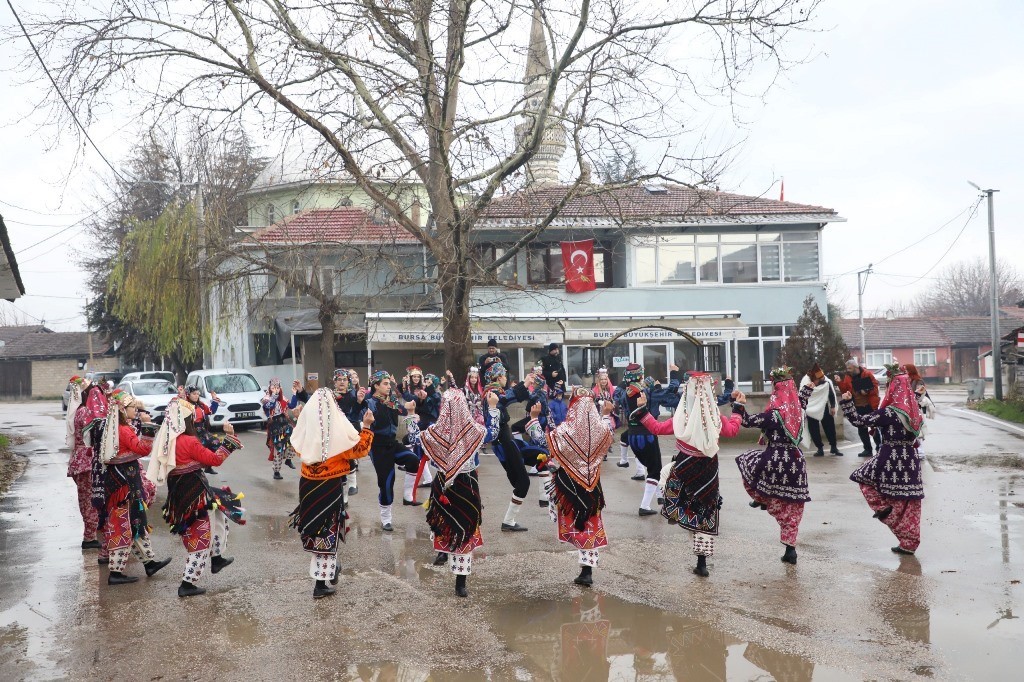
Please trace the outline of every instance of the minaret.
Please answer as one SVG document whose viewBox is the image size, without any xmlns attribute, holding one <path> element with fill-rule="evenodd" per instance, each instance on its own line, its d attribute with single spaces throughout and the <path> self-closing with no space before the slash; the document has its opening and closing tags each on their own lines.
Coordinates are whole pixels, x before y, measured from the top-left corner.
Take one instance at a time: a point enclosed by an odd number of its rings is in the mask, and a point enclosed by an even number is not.
<svg viewBox="0 0 1024 682">
<path fill-rule="evenodd" d="M 551 64 L 539 7 L 534 9 L 524 78 L 525 120 L 516 126 L 515 132 L 518 143 L 524 146 L 531 133 L 537 114 L 543 109 L 544 97 L 551 71 Z M 533 157 L 526 165 L 528 183 L 532 185 L 550 185 L 559 183 L 558 166 L 566 148 L 566 131 L 558 119 L 552 117 L 550 113 L 543 133 L 541 143 Z"/>
</svg>

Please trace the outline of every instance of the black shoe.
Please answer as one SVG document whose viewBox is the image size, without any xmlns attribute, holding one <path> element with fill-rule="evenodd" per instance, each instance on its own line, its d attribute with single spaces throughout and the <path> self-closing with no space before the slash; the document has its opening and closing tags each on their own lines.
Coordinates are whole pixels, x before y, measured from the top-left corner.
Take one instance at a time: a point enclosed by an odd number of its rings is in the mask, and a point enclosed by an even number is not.
<svg viewBox="0 0 1024 682">
<path fill-rule="evenodd" d="M 212 467 L 208 466 L 204 468 L 204 472 L 209 475 L 217 475 L 218 472 Z"/>
<path fill-rule="evenodd" d="M 527 528 L 517 523 L 513 524 L 507 524 L 503 522 L 501 525 L 501 531 L 506 532 L 524 532 L 528 530 Z"/>
<path fill-rule="evenodd" d="M 334 577 L 328 582 L 333 586 L 334 586 L 338 585 L 339 579 L 339 574 L 337 570 L 336 571 Z"/>
<path fill-rule="evenodd" d="M 790 545 L 786 545 L 786 549 L 784 554 L 781 558 L 781 561 L 789 564 L 796 565 L 797 563 L 797 553 L 795 547 Z"/>
<path fill-rule="evenodd" d="M 586 587 L 590 587 L 593 585 L 592 568 L 588 566 L 581 567 L 581 572 L 579 576 L 575 578 L 573 582 L 578 585 Z"/>
<path fill-rule="evenodd" d="M 830 449 L 830 454 L 841 457 L 845 455 L 844 454 L 836 448 L 834 447 Z"/>
<path fill-rule="evenodd" d="M 102 546 L 98 540 L 92 539 L 94 540 L 83 540 L 80 547 L 84 550 L 98 549 Z"/>
<path fill-rule="evenodd" d="M 627 462 L 623 462 L 619 461 L 621 462 L 617 462 L 616 466 L 620 468 L 625 468 L 629 467 L 629 463 Z"/>
<path fill-rule="evenodd" d="M 99 557 L 97 560 L 98 565 L 108 565 L 109 563 L 109 557 Z"/>
<path fill-rule="evenodd" d="M 285 459 L 284 464 L 290 468 L 294 470 L 296 468 L 295 467 L 291 459 L 289 458 L 290 459 Z"/>
<path fill-rule="evenodd" d="M 382 530 L 386 532 L 393 532 L 394 528 L 392 524 L 390 523 L 386 523 L 382 524 Z"/>
<path fill-rule="evenodd" d="M 164 567 L 170 564 L 172 560 L 170 557 L 162 561 L 154 560 L 144 563 L 145 570 L 147 577 L 151 577 Z"/>
<path fill-rule="evenodd" d="M 873 514 L 873 518 L 883 521 L 892 513 L 893 509 L 891 506 L 882 509 L 877 511 Z"/>
<path fill-rule="evenodd" d="M 335 588 L 327 584 L 326 581 L 319 580 L 314 583 L 313 598 L 316 600 L 332 595 L 336 592 Z"/>
<path fill-rule="evenodd" d="M 656 500 L 657 505 L 661 506 L 664 505 L 664 498 L 662 497 L 657 497 Z"/>
<path fill-rule="evenodd" d="M 139 577 L 127 576 L 122 573 L 116 572 L 110 572 L 108 576 L 108 585 L 117 585 L 134 583 L 138 581 Z"/>
<path fill-rule="evenodd" d="M 179 598 L 202 595 L 206 593 L 206 589 L 197 586 L 186 581 L 183 581 L 179 586 L 177 594 L 178 594 Z"/>
<path fill-rule="evenodd" d="M 656 510 L 647 509 L 643 508 L 639 508 L 639 516 L 644 517 L 658 514 Z"/>
<path fill-rule="evenodd" d="M 274 472 L 273 477 L 274 480 L 283 480 L 283 476 L 278 472 Z"/>
<path fill-rule="evenodd" d="M 632 476 L 631 475 L 630 480 L 638 481 L 642 481 L 646 480 L 646 476 L 641 474 L 636 474 Z"/>
<path fill-rule="evenodd" d="M 891 547 L 891 551 L 898 554 L 903 555 L 914 556 L 915 552 L 911 550 L 907 550 L 899 546 Z"/>
<path fill-rule="evenodd" d="M 423 502 L 416 502 L 408 500 L 403 499 L 403 506 L 422 506 Z"/>
<path fill-rule="evenodd" d="M 706 556 L 698 556 L 697 566 L 693 569 L 693 573 L 701 577 L 709 577 L 709 572 L 706 565 Z"/>
<path fill-rule="evenodd" d="M 864 450 L 858 454 L 858 457 L 872 457 L 874 453 L 870 450 Z"/>
<path fill-rule="evenodd" d="M 431 488 L 432 486 L 432 482 L 427 482 L 429 483 L 420 483 L 418 487 L 419 488 Z"/>
<path fill-rule="evenodd" d="M 448 563 L 448 554 L 444 552 L 439 552 L 435 558 L 432 563 L 433 566 L 442 566 Z"/>
<path fill-rule="evenodd" d="M 219 572 L 224 568 L 233 563 L 234 557 L 213 556 L 211 560 L 211 572 L 215 574 Z"/>
<path fill-rule="evenodd" d="M 348 492 L 349 496 L 353 496 L 358 494 L 358 487 L 349 487 Z"/>
<path fill-rule="evenodd" d="M 464 598 L 468 597 L 468 592 L 466 587 L 467 577 L 466 575 L 457 575 L 456 578 L 455 592 L 457 596 Z"/>
<path fill-rule="evenodd" d="M 549 507 L 549 500 L 538 500 L 538 502 L 539 506 L 545 508 Z"/>
<path fill-rule="evenodd" d="M 818 447 L 815 453 L 814 454 L 815 457 L 822 457 L 824 456 L 824 452 L 823 447 Z"/>
</svg>

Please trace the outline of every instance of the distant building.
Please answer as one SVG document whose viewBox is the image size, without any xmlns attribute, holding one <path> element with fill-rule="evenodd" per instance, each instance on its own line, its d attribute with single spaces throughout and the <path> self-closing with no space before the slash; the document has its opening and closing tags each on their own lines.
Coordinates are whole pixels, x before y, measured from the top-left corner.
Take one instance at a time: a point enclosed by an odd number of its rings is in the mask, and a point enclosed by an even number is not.
<svg viewBox="0 0 1024 682">
<path fill-rule="evenodd" d="M 94 334 L 92 341 L 92 361 L 90 362 L 90 341 L 88 332 L 55 332 L 41 325 L 0 327 L 0 398 L 49 398 L 61 396 L 71 376 L 89 371 L 116 371 L 120 364 L 113 345 Z"/>
</svg>

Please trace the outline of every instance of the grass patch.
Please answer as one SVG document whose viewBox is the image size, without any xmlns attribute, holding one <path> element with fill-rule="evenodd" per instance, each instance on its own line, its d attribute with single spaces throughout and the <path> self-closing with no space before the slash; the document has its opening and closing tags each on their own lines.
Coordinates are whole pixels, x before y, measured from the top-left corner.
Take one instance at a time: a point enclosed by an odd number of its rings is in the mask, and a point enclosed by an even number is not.
<svg viewBox="0 0 1024 682">
<path fill-rule="evenodd" d="M 10 441 L 9 437 L 1 433 L 0 434 L 0 449 L 5 449 L 10 446 Z"/>
<path fill-rule="evenodd" d="M 1017 402 L 1001 401 L 991 398 L 974 403 L 971 407 L 978 410 L 1004 420 L 1019 423 L 1024 423 L 1024 406 Z"/>
</svg>

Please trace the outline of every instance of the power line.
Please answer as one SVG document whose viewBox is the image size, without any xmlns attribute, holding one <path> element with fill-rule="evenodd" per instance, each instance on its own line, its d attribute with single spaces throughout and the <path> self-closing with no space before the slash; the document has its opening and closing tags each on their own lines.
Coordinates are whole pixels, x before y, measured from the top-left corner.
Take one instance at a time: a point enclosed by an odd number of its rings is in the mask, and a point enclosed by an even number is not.
<svg viewBox="0 0 1024 682">
<path fill-rule="evenodd" d="M 79 120 L 74 110 L 60 89 L 55 79 L 46 65 L 34 42 L 31 38 L 11 0 L 6 0 L 6 3 L 12 12 L 23 34 L 56 92 L 67 109 L 75 123 L 103 161 L 114 173 L 116 177 L 123 180 L 121 175 L 105 156 L 93 140 L 86 129 Z"/>
<path fill-rule="evenodd" d="M 81 215 L 81 213 L 57 213 L 45 212 L 23 207 L 4 200 L 0 198 L 0 203 L 15 209 L 18 210 L 39 215 L 54 217 L 73 217 Z"/>
<path fill-rule="evenodd" d="M 34 223 L 21 221 L 9 218 L 5 218 L 6 223 L 32 227 L 60 227 L 65 225 L 65 222 L 57 223 Z"/>
<path fill-rule="evenodd" d="M 15 255 L 20 255 L 31 249 L 56 237 L 81 224 L 98 213 L 98 209 L 91 214 L 75 222 L 61 230 L 22 249 L 16 252 Z M 35 258 L 24 261 L 24 263 L 29 262 Z"/>
<path fill-rule="evenodd" d="M 925 278 L 951 251 L 965 231 L 970 223 L 977 214 L 977 210 L 981 203 L 980 197 L 972 208 L 971 212 L 953 241 L 946 250 L 924 273 L 913 280 L 904 284 L 891 285 L 901 288 L 913 285 Z"/>
</svg>

